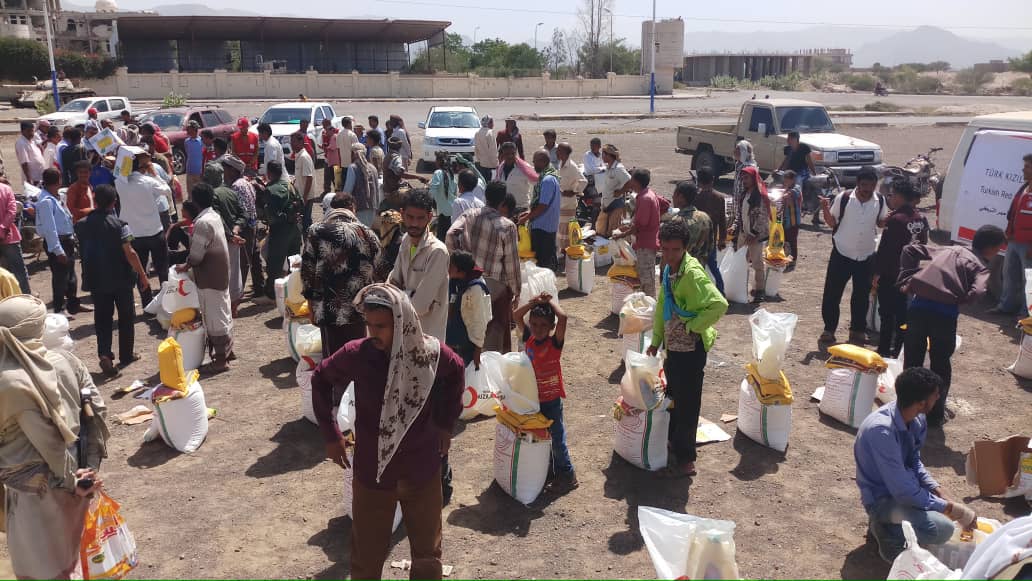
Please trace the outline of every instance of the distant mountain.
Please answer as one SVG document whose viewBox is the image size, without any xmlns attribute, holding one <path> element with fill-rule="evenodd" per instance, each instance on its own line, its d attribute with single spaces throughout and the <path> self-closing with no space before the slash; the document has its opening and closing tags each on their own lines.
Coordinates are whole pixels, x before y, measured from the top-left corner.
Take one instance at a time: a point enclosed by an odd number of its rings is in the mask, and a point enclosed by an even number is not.
<svg viewBox="0 0 1032 581">
<path fill-rule="evenodd" d="M 149 9 L 163 16 L 262 16 L 261 14 L 244 10 L 230 9 L 216 9 L 206 5 L 200 4 L 172 4 L 168 5 L 158 5 Z"/>
<path fill-rule="evenodd" d="M 1003 46 L 997 43 L 972 40 L 936 27 L 922 26 L 911 31 L 895 33 L 885 38 L 864 45 L 854 51 L 854 66 L 865 67 L 877 62 L 885 66 L 889 66 L 910 62 L 919 62 L 946 61 L 955 69 L 969 67 L 977 63 L 1017 56 L 1021 51 Z"/>
</svg>

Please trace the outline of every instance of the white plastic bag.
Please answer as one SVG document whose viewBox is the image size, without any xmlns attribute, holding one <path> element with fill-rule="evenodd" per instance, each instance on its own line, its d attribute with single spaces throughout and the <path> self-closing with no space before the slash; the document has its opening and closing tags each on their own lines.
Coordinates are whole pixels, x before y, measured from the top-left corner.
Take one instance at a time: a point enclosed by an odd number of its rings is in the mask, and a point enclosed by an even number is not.
<svg viewBox="0 0 1032 581">
<path fill-rule="evenodd" d="M 636 266 L 636 255 L 629 241 L 625 239 L 621 239 L 611 244 L 611 250 L 615 245 L 615 249 L 613 252 L 613 259 L 616 265 L 621 266 Z"/>
<path fill-rule="evenodd" d="M 293 270 L 287 277 L 285 302 L 288 307 L 292 305 L 296 307 L 304 303 L 305 299 L 303 295 L 304 288 L 300 270 Z"/>
<path fill-rule="evenodd" d="M 609 267 L 613 262 L 613 246 L 610 240 L 600 236 L 595 236 L 592 243 L 594 260 L 594 264 L 595 268 Z"/>
<path fill-rule="evenodd" d="M 173 286 L 168 281 L 162 283 L 158 292 L 144 308 L 145 313 L 153 315 L 157 315 L 162 308 L 162 304 L 164 296 Z"/>
<path fill-rule="evenodd" d="M 300 388 L 302 416 L 309 421 L 314 424 L 318 423 L 314 414 L 314 408 L 312 396 L 312 374 L 322 359 L 321 353 L 316 354 L 304 355 L 301 358 L 296 369 L 296 379 Z"/>
<path fill-rule="evenodd" d="M 884 404 L 896 400 L 896 394 L 894 386 L 896 378 L 903 370 L 903 359 L 883 358 L 888 368 L 878 376 L 878 383 L 876 399 Z"/>
<path fill-rule="evenodd" d="M 623 351 L 621 354 L 624 358 L 628 352 L 645 353 L 651 345 L 653 334 L 652 329 L 641 333 L 626 335 L 623 338 Z"/>
<path fill-rule="evenodd" d="M 525 352 L 513 352 L 502 355 L 496 352 L 486 352 L 481 354 L 481 368 L 487 383 L 486 389 L 497 396 L 507 408 L 518 414 L 534 414 L 540 411 L 537 383 L 533 367 Z"/>
<path fill-rule="evenodd" d="M 887 579 L 892 580 L 910 580 L 959 578 L 959 575 L 947 567 L 928 551 L 919 546 L 915 532 L 910 522 L 903 520 L 902 525 L 907 548 L 896 557 L 889 572 Z"/>
<path fill-rule="evenodd" d="M 494 452 L 494 476 L 500 487 L 508 494 L 524 505 L 528 505 L 534 501 L 543 489 L 547 476 L 551 454 L 551 442 L 548 440 L 532 442 L 528 437 L 519 437 L 505 425 L 497 423 Z"/>
<path fill-rule="evenodd" d="M 627 297 L 635 292 L 633 287 L 621 281 L 615 280 L 610 280 L 611 296 L 611 313 L 615 315 L 619 315 L 624 302 Z"/>
<path fill-rule="evenodd" d="M 734 538 L 735 522 L 702 518 L 646 506 L 638 506 L 639 529 L 655 568 L 657 579 L 739 579 Z"/>
<path fill-rule="evenodd" d="M 614 445 L 614 451 L 628 462 L 644 470 L 655 471 L 666 467 L 668 460 L 668 441 L 670 421 L 670 415 L 666 405 L 661 405 L 653 410 L 636 410 L 626 414 L 616 423 Z"/>
<path fill-rule="evenodd" d="M 776 268 L 768 266 L 765 272 L 764 294 L 768 297 L 776 297 L 779 295 L 780 287 L 784 274 L 784 268 Z"/>
<path fill-rule="evenodd" d="M 757 365 L 757 370 L 762 377 L 769 379 L 778 379 L 784 364 L 784 359 L 796 325 L 798 321 L 798 316 L 791 313 L 773 313 L 761 308 L 749 317 L 752 336 L 753 360 Z"/>
<path fill-rule="evenodd" d="M 199 369 L 203 362 L 206 350 L 206 335 L 205 328 L 200 320 L 186 324 L 178 329 L 170 329 L 167 336 L 175 339 L 179 344 L 182 351 L 183 367 L 186 372 Z"/>
<path fill-rule="evenodd" d="M 1032 335 L 1022 333 L 1022 337 L 1017 357 L 1014 363 L 1007 369 L 1017 376 L 1026 379 L 1032 379 Z"/>
<path fill-rule="evenodd" d="M 74 349 L 74 342 L 71 338 L 69 332 L 69 321 L 64 315 L 52 313 L 46 315 L 45 322 L 45 326 L 42 341 L 43 345 L 49 350 L 62 350 L 70 352 Z"/>
<path fill-rule="evenodd" d="M 939 545 L 928 545 L 927 550 L 947 568 L 955 570 L 964 569 L 977 547 L 991 535 L 976 528 L 972 532 L 972 538 L 966 541 L 961 539 L 962 527 L 954 526 L 954 531 L 949 541 Z M 998 530 L 1003 524 L 994 519 L 978 518 L 978 522 L 984 525 L 989 525 L 993 531 Z"/>
<path fill-rule="evenodd" d="M 626 297 L 620 309 L 618 334 L 623 335 L 633 334 L 652 329 L 657 300 L 641 292 L 635 292 Z"/>
<path fill-rule="evenodd" d="M 728 301 L 738 303 L 748 303 L 750 299 L 748 291 L 749 267 L 747 256 L 747 248 L 743 246 L 733 253 L 727 254 L 719 266 L 724 283 L 725 295 Z"/>
<path fill-rule="evenodd" d="M 170 447 L 184 453 L 191 453 L 197 450 L 205 440 L 208 430 L 208 411 L 203 390 L 199 382 L 195 382 L 188 387 L 187 395 L 182 398 L 155 404 L 155 418 L 145 436 L 145 441 L 153 439 L 155 431 Z"/>
<path fill-rule="evenodd" d="M 878 389 L 878 373 L 863 373 L 854 369 L 838 369 L 830 369 L 825 383 L 825 391 L 819 405 L 820 412 L 828 415 L 854 428 L 858 428 L 863 421 L 873 410 L 874 399 Z"/>
<path fill-rule="evenodd" d="M 276 307 L 277 311 L 281 317 L 285 318 L 287 317 L 286 306 L 286 298 L 288 277 L 283 277 L 275 280 L 274 284 Z"/>
<path fill-rule="evenodd" d="M 337 427 L 342 434 L 355 430 L 355 421 L 356 411 L 354 397 L 354 383 L 352 382 L 346 388 L 338 405 L 336 417 Z"/>
<path fill-rule="evenodd" d="M 625 372 L 620 383 L 620 390 L 624 401 L 631 407 L 642 410 L 649 410 L 656 409 L 664 400 L 666 384 L 664 376 L 662 359 L 631 351 L 625 354 Z"/>
<path fill-rule="evenodd" d="M 590 253 L 580 258 L 576 258 L 566 257 L 565 268 L 568 288 L 576 292 L 586 294 L 590 294 L 593 289 L 595 280 L 595 260 Z"/>
<path fill-rule="evenodd" d="M 520 303 L 522 305 L 526 304 L 532 299 L 543 293 L 547 293 L 552 296 L 554 300 L 558 300 L 558 293 L 555 274 L 550 269 L 538 267 L 536 264 L 530 261 L 525 261 L 522 268 L 525 274 L 525 278 L 521 288 Z"/>
<path fill-rule="evenodd" d="M 747 379 L 743 379 L 740 387 L 737 425 L 737 429 L 754 441 L 781 452 L 786 452 L 792 421 L 792 405 L 762 404 L 757 398 L 754 390 Z"/>
<path fill-rule="evenodd" d="M 297 328 L 296 332 L 295 345 L 299 355 L 305 355 L 322 354 L 322 341 L 320 328 L 314 325 L 308 324 L 303 324 Z"/>
<path fill-rule="evenodd" d="M 463 393 L 461 419 L 466 420 L 472 419 L 479 415 L 492 416 L 496 415 L 494 407 L 500 404 L 498 393 L 492 390 L 492 386 L 488 381 L 482 353 L 482 362 L 481 369 L 477 370 L 474 364 L 470 362 L 465 371 L 465 383 L 466 387 Z"/>
<path fill-rule="evenodd" d="M 190 308 L 199 309 L 199 303 L 198 290 L 196 285 L 190 276 L 189 271 L 185 273 L 179 273 L 174 267 L 170 267 L 168 282 L 170 286 L 169 290 L 164 293 L 162 300 L 162 307 L 169 313 L 175 313 L 181 309 Z"/>
<path fill-rule="evenodd" d="M 880 325 L 879 300 L 876 292 L 871 295 L 869 303 L 869 307 L 866 319 L 866 325 L 868 330 L 877 333 L 881 330 Z"/>
</svg>

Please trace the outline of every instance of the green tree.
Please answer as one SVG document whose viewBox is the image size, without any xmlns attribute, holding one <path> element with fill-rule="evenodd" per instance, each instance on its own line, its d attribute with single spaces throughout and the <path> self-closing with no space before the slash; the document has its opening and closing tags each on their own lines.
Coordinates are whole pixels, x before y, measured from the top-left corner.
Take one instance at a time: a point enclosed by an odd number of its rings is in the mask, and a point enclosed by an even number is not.
<svg viewBox="0 0 1032 581">
<path fill-rule="evenodd" d="M 461 35 L 452 33 L 446 35 L 444 44 L 429 47 L 429 50 L 424 50 L 418 54 L 409 67 L 412 72 L 431 73 L 442 71 L 453 73 L 461 73 L 468 72 L 470 68 L 470 49 L 464 45 Z"/>
<path fill-rule="evenodd" d="M 1032 75 L 1032 51 L 1029 52 L 1019 57 L 1009 59 L 1009 65 L 1011 70 L 1027 73 Z"/>
<path fill-rule="evenodd" d="M 990 82 L 995 78 L 993 73 L 985 71 L 977 71 L 973 68 L 968 68 L 956 72 L 955 80 L 965 94 L 978 94 L 982 86 Z"/>
<path fill-rule="evenodd" d="M 949 62 L 943 61 L 934 61 L 927 64 L 927 70 L 933 71 L 939 73 L 950 70 L 951 66 Z"/>
<path fill-rule="evenodd" d="M 5 37 L 0 39 L 0 79 L 22 82 L 31 82 L 35 76 L 41 79 L 49 77 L 49 65 L 47 52 L 42 44 L 34 40 Z"/>
</svg>

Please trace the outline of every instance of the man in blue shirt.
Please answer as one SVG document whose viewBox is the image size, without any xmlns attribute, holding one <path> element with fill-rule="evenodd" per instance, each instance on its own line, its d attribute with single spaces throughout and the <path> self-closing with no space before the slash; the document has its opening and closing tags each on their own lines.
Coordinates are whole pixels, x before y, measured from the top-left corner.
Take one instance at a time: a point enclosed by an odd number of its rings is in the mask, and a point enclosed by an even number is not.
<svg viewBox="0 0 1032 581">
<path fill-rule="evenodd" d="M 970 531 L 976 524 L 976 514 L 969 506 L 948 500 L 943 489 L 930 475 L 921 461 L 920 452 L 927 435 L 927 414 L 936 405 L 942 380 L 936 373 L 924 368 L 905 369 L 897 378 L 895 384 L 897 399 L 869 415 L 860 426 L 854 446 L 854 454 L 857 468 L 856 477 L 863 505 L 869 516 L 869 530 L 878 543 L 881 557 L 891 563 L 906 546 L 901 524 L 905 520 L 912 524 L 920 545 L 942 544 L 949 540 L 955 530 L 951 519 Z"/>
<path fill-rule="evenodd" d="M 52 167 L 43 171 L 43 189 L 35 205 L 37 231 L 45 240 L 49 265 L 52 275 L 53 309 L 55 313 L 70 314 L 93 311 L 92 309 L 81 305 L 77 296 L 77 280 L 75 269 L 76 242 L 71 215 L 66 206 L 60 201 L 59 192 L 62 177 L 60 172 Z M 63 313 L 67 302 L 68 313 Z"/>
<path fill-rule="evenodd" d="M 198 134 L 200 126 L 196 121 L 192 120 L 187 124 L 187 137 L 184 142 L 184 146 L 186 157 L 185 169 L 186 177 L 186 190 L 189 194 L 197 184 L 201 183 L 204 163 L 204 145 Z"/>
<path fill-rule="evenodd" d="M 520 218 L 520 224 L 530 222 L 532 248 L 535 253 L 538 266 L 556 271 L 558 267 L 556 244 L 556 235 L 559 223 L 561 193 L 557 169 L 552 166 L 549 152 L 542 149 L 534 153 L 533 160 L 534 169 L 540 175 L 532 195 L 530 211 Z"/>
</svg>

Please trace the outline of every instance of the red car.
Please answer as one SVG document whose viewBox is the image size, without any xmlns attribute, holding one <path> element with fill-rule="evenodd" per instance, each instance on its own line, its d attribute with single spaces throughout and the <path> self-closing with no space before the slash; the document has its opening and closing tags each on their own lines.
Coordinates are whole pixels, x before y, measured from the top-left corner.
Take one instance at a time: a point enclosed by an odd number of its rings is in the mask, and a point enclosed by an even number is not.
<svg viewBox="0 0 1032 581">
<path fill-rule="evenodd" d="M 186 127 L 189 121 L 195 121 L 201 126 L 201 130 L 210 129 L 214 132 L 216 138 L 222 138 L 228 142 L 231 134 L 237 130 L 236 118 L 227 111 L 219 107 L 211 106 L 189 106 L 159 109 L 148 113 L 139 118 L 139 123 L 153 123 L 159 127 L 169 140 L 174 162 L 174 170 L 177 175 L 185 172 L 186 157 L 184 143 L 187 136 Z"/>
</svg>

